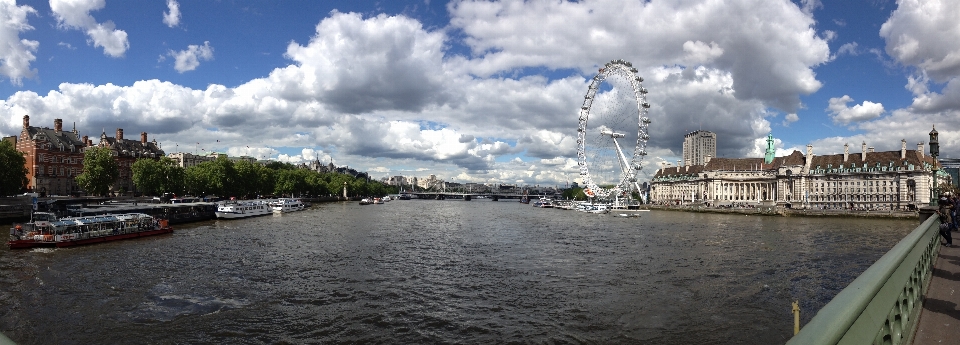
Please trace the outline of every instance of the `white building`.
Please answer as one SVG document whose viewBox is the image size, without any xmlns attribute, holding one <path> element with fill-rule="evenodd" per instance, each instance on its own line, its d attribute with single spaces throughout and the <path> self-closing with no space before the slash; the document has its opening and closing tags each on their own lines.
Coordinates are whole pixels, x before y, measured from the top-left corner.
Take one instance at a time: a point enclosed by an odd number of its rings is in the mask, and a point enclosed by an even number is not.
<svg viewBox="0 0 960 345">
<path fill-rule="evenodd" d="M 686 134 L 684 138 L 682 157 L 683 165 L 705 165 L 707 157 L 716 157 L 717 141 L 717 137 L 715 133 L 707 131 L 699 130 Z"/>
<path fill-rule="evenodd" d="M 708 202 L 717 205 L 731 204 L 774 205 L 802 208 L 904 209 L 929 203 L 934 179 L 933 167 L 940 165 L 930 156 L 923 153 L 923 143 L 918 144 L 917 150 L 907 150 L 904 140 L 900 151 L 875 152 L 864 143 L 860 154 L 850 154 L 847 144 L 843 154 L 814 156 L 812 145 L 808 145 L 806 156 L 797 150 L 785 157 L 759 158 L 740 158 L 736 159 L 718 158 L 708 159 L 704 165 L 692 165 L 664 168 L 657 171 L 651 183 L 650 199 L 655 203 L 673 203 Z M 939 184 L 949 183 L 951 177 L 941 169 L 937 173 Z"/>
<path fill-rule="evenodd" d="M 181 167 L 186 168 L 200 164 L 204 162 L 212 161 L 216 160 L 219 156 L 227 156 L 224 154 L 214 152 L 206 155 L 196 155 L 184 152 L 169 153 L 167 157 L 173 160 Z M 244 160 L 253 163 L 258 162 L 255 158 L 247 156 L 241 156 L 239 157 L 226 157 L 231 160 L 234 161 Z"/>
</svg>

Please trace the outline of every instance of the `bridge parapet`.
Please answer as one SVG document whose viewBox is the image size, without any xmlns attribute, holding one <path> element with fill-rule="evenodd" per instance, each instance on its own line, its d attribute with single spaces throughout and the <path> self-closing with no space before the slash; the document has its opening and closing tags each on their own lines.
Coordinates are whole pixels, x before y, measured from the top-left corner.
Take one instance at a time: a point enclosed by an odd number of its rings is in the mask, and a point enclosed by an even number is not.
<svg viewBox="0 0 960 345">
<path fill-rule="evenodd" d="M 940 223 L 936 216 L 931 216 L 859 276 L 818 312 L 787 344 L 791 345 L 808 344 L 908 344 L 912 341 L 922 306 L 923 295 L 929 285 L 932 267 L 940 250 L 940 245 L 938 228 Z"/>
</svg>

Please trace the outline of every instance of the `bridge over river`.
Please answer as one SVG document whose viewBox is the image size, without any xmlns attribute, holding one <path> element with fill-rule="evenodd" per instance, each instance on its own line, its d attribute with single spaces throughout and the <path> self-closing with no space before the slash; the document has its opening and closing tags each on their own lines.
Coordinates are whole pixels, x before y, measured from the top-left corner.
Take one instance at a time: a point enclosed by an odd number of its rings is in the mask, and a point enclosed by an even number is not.
<svg viewBox="0 0 960 345">
<path fill-rule="evenodd" d="M 517 201 L 524 197 L 524 194 L 512 193 L 466 193 L 444 192 L 408 192 L 403 194 L 409 195 L 414 198 L 421 199 L 439 200 L 442 199 L 460 199 L 469 201 L 477 199 L 504 200 L 512 200 Z M 527 195 L 531 200 L 538 199 L 542 197 L 547 198 L 556 198 L 560 195 Z"/>
<path fill-rule="evenodd" d="M 907 236 L 839 293 L 814 316 L 787 344 L 892 344 L 960 344 L 960 293 L 956 293 L 957 283 L 960 278 L 960 248 L 942 246 L 938 230 L 940 222 L 937 217 L 926 213 L 921 213 L 922 224 Z"/>
</svg>

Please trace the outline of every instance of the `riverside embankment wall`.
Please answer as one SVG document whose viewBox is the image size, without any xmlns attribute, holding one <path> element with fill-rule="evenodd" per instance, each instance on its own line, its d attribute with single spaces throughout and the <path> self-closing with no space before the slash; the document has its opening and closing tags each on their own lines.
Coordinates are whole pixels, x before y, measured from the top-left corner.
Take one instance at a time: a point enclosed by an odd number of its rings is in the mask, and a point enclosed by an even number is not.
<svg viewBox="0 0 960 345">
<path fill-rule="evenodd" d="M 809 209 L 791 209 L 779 207 L 728 208 L 720 208 L 700 206 L 675 206 L 653 205 L 644 205 L 644 209 L 672 211 L 710 213 L 735 214 L 774 216 L 817 217 L 853 217 L 876 218 L 916 219 L 918 216 L 918 211 L 893 211 L 861 210 L 831 210 Z"/>
</svg>

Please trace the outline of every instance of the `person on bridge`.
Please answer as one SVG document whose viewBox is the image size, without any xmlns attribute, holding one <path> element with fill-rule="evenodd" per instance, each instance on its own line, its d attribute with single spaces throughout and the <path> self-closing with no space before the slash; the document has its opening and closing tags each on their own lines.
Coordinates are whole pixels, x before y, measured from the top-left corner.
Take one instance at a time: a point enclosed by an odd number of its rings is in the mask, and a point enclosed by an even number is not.
<svg viewBox="0 0 960 345">
<path fill-rule="evenodd" d="M 960 218 L 957 217 L 958 209 L 960 209 L 958 201 L 959 201 L 957 193 L 948 192 L 951 202 L 955 206 L 951 209 L 952 227 L 952 231 L 958 231 L 958 228 L 960 228 Z"/>
<path fill-rule="evenodd" d="M 939 207 L 937 212 L 940 221 L 939 230 L 940 234 L 946 241 L 945 246 L 952 247 L 952 239 L 951 230 L 953 226 L 953 223 L 951 215 L 951 210 L 955 207 L 947 196 L 941 196 L 938 202 Z"/>
</svg>

